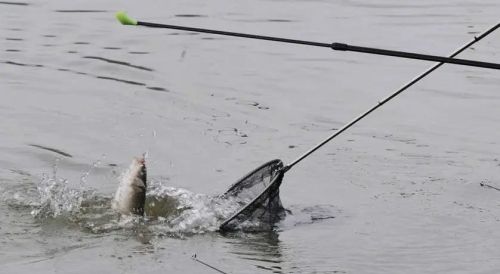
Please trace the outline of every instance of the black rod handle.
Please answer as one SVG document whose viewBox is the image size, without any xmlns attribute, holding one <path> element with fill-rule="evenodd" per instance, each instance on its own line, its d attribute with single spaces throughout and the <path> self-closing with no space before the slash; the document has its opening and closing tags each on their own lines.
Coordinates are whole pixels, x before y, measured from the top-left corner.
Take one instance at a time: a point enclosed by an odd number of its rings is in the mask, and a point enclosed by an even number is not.
<svg viewBox="0 0 500 274">
<path fill-rule="evenodd" d="M 325 43 L 310 41 L 284 38 L 251 34 L 216 30 L 210 29 L 198 28 L 174 25 L 162 24 L 138 21 L 137 25 L 156 28 L 163 28 L 194 32 L 237 37 L 286 43 L 305 45 L 309 46 L 324 47 L 339 51 L 348 51 L 372 54 L 404 58 L 428 61 L 446 63 L 476 67 L 500 70 L 500 64 L 494 63 L 446 57 L 408 52 L 358 46 L 341 43 Z"/>
<path fill-rule="evenodd" d="M 469 66 L 486 68 L 493 69 L 500 69 L 500 64 L 496 63 L 492 63 L 462 59 L 446 57 L 424 54 L 420 54 L 408 52 L 390 50 L 374 48 L 355 46 L 342 43 L 331 43 L 331 49 L 339 51 L 349 51 L 372 54 L 405 58 L 438 62 L 446 63 Z"/>
</svg>

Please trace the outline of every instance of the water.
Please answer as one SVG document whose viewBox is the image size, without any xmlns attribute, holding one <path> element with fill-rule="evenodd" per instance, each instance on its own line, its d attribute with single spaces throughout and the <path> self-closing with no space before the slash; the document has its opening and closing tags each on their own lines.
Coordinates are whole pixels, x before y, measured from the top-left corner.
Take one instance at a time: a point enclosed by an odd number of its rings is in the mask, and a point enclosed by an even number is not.
<svg viewBox="0 0 500 274">
<path fill-rule="evenodd" d="M 124 273 L 208 273 L 212 270 L 191 259 L 192 255 L 229 273 L 498 273 L 500 207 L 498 191 L 478 186 L 481 181 L 500 187 L 499 98 L 500 76 L 497 71 L 446 65 L 289 171 L 281 188 L 282 203 L 293 212 L 272 232 L 223 234 L 213 231 L 218 219 L 210 214 L 225 207 L 206 208 L 214 198 L 246 172 L 275 157 L 290 162 L 339 127 L 430 66 L 427 62 L 331 51 L 323 49 L 164 30 L 119 26 L 113 17 L 116 10 L 124 10 L 141 20 L 253 33 L 324 42 L 339 42 L 441 55 L 446 55 L 498 21 L 499 1 L 295 1 L 160 1 L 138 4 L 134 1 L 64 1 L 0 2 L 0 91 L 0 149 L 3 156 L 0 160 L 0 273 L 84 273 L 93 272 Z M 173 224 L 164 220 L 119 220 L 108 207 L 120 175 L 133 157 L 148 152 L 148 172 L 153 192 L 184 195 L 186 204 L 200 210 Z M 459 57 L 499 63 L 500 35 L 495 32 Z"/>
</svg>

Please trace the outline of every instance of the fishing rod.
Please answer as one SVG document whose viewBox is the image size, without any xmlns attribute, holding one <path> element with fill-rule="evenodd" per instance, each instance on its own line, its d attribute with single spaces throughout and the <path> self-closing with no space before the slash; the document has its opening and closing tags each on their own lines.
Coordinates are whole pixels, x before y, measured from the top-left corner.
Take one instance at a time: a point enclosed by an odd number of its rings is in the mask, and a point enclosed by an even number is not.
<svg viewBox="0 0 500 274">
<path fill-rule="evenodd" d="M 155 28 L 164 28 L 195 32 L 238 37 L 286 43 L 329 48 L 338 51 L 348 51 L 364 53 L 387 56 L 438 62 L 477 67 L 493 69 L 500 69 L 500 64 L 462 59 L 457 59 L 450 57 L 446 57 L 408 52 L 358 46 L 335 42 L 333 43 L 324 43 L 309 41 L 283 38 L 233 32 L 199 28 L 181 26 L 155 23 L 138 21 L 128 16 L 125 12 L 121 11 L 116 14 L 116 18 L 124 25 L 136 25 Z"/>
</svg>

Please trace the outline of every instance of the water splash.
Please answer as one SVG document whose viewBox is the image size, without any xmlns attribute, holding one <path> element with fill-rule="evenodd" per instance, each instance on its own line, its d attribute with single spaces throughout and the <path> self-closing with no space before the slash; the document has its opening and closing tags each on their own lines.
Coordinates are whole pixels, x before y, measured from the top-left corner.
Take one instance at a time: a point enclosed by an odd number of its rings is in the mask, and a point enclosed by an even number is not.
<svg viewBox="0 0 500 274">
<path fill-rule="evenodd" d="M 36 193 L 37 197 L 33 197 L 30 202 L 31 214 L 37 220 L 46 221 L 52 219 L 58 219 L 77 224 L 83 229 L 92 233 L 104 233 L 116 230 L 137 230 L 138 226 L 146 227 L 147 233 L 152 235 L 204 233 L 217 230 L 220 223 L 235 210 L 237 205 L 229 199 L 223 199 L 207 195 L 194 193 L 186 189 L 167 186 L 168 182 L 153 179 L 149 183 L 145 208 L 146 213 L 144 217 L 132 216 L 121 216 L 111 208 L 112 196 L 100 194 L 95 190 L 88 188 L 87 183 L 94 169 L 101 164 L 102 159 L 95 162 L 82 174 L 79 181 L 76 185 L 58 175 L 58 166 L 61 159 L 55 159 L 51 174 L 43 174 L 42 178 L 36 185 Z M 124 170 L 117 180 L 127 175 L 130 171 Z"/>
<path fill-rule="evenodd" d="M 105 156 L 107 155 L 103 154 L 100 159 L 92 163 L 92 164 L 89 168 L 80 178 L 80 188 L 84 189 L 86 182 L 87 184 L 87 179 L 93 170 L 101 165 L 101 162 L 107 157 Z M 55 174 L 54 175 L 55 177 Z"/>
<path fill-rule="evenodd" d="M 76 187 L 67 180 L 58 176 L 58 164 L 60 160 L 58 158 L 53 165 L 52 175 L 44 174 L 36 187 L 38 197 L 30 200 L 31 215 L 38 220 L 45 221 L 53 219 L 62 220 L 66 223 L 76 224 L 85 231 L 98 234 L 121 230 L 125 233 L 132 232 L 141 238 L 160 236 L 165 236 L 183 237 L 187 235 L 208 233 L 217 231 L 221 223 L 229 217 L 241 207 L 242 202 L 234 197 L 213 196 L 196 193 L 186 189 L 169 186 L 169 181 L 154 179 L 150 180 L 146 195 L 145 216 L 122 216 L 111 208 L 112 195 L 99 194 L 96 190 L 88 188 L 87 182 L 94 169 L 100 165 L 102 159 L 95 162 L 83 173 Z M 305 222 L 313 222 L 318 219 L 332 218 L 332 211 L 324 208 L 309 210 L 296 210 L 294 215 L 284 223 L 274 228 L 281 229 Z M 268 225 L 249 221 L 238 224 L 238 229 L 246 231 L 259 231 L 272 229 Z M 128 174 L 129 170 L 124 170 L 117 179 L 122 178 Z M 319 212 L 321 216 L 315 216 Z"/>
<path fill-rule="evenodd" d="M 67 215 L 69 216 L 76 213 L 80 210 L 81 205 L 85 198 L 89 193 L 84 190 L 85 177 L 89 176 L 84 174 L 81 178 L 80 189 L 74 189 L 70 188 L 67 179 L 59 178 L 57 176 L 58 163 L 61 160 L 57 158 L 53 166 L 53 171 L 51 175 L 43 174 L 42 179 L 37 186 L 38 193 L 40 196 L 40 202 L 38 207 L 32 210 L 31 214 L 36 218 L 57 217 L 63 215 Z"/>
<path fill-rule="evenodd" d="M 229 199 L 223 199 L 217 196 L 211 196 L 192 192 L 186 189 L 165 186 L 161 181 L 151 181 L 146 201 L 146 214 L 151 221 L 151 225 L 160 232 L 165 233 L 179 233 L 196 234 L 217 231 L 221 223 L 236 210 L 238 204 Z"/>
</svg>

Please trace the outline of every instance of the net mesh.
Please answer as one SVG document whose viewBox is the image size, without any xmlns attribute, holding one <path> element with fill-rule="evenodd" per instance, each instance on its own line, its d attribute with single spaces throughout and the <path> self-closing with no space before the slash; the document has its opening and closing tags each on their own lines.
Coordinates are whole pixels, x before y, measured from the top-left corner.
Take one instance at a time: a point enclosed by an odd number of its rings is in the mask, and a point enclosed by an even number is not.
<svg viewBox="0 0 500 274">
<path fill-rule="evenodd" d="M 279 195 L 279 186 L 281 185 L 283 177 L 283 162 L 280 160 L 273 160 L 264 164 L 248 174 L 231 186 L 223 196 L 236 200 L 240 208 L 220 225 L 220 229 L 224 231 L 240 229 L 256 229 L 260 230 L 272 228 L 274 224 L 285 216 L 285 211 L 282 205 Z"/>
</svg>

